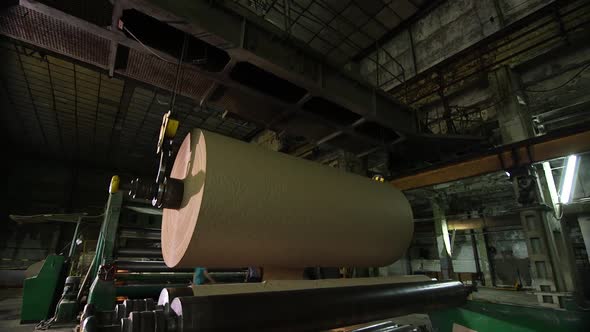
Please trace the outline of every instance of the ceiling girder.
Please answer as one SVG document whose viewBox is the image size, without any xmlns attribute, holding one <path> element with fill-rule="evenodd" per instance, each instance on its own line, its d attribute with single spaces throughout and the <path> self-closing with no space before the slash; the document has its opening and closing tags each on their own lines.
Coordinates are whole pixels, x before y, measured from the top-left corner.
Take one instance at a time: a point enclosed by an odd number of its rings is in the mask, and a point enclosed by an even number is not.
<svg viewBox="0 0 590 332">
<path fill-rule="evenodd" d="M 309 47 L 288 36 L 270 23 L 237 5 L 231 11 L 224 7 L 213 2 L 203 0 L 177 1 L 149 0 L 128 1 L 129 6 L 169 24 L 229 53 L 233 60 L 251 63 L 307 90 L 309 94 L 323 97 L 356 113 L 371 121 L 374 121 L 401 134 L 417 132 L 414 114 L 410 108 L 400 103 L 384 92 L 372 86 L 361 78 L 335 68 L 319 59 Z M 231 2 L 224 2 L 223 6 L 232 6 Z"/>
</svg>

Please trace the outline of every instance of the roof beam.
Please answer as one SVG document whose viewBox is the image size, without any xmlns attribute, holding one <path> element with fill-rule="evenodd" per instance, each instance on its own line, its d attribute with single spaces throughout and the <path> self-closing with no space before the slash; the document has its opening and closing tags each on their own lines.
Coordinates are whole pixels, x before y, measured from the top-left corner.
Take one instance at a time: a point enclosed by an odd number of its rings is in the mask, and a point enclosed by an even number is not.
<svg viewBox="0 0 590 332">
<path fill-rule="evenodd" d="M 234 59 L 251 63 L 307 90 L 310 94 L 324 98 L 345 107 L 353 112 L 401 133 L 413 133 L 417 130 L 413 112 L 406 106 L 396 101 L 388 94 L 370 85 L 362 79 L 340 70 L 324 62 L 306 45 L 286 35 L 286 33 L 248 10 L 230 2 L 224 2 L 223 6 L 204 0 L 181 0 L 175 1 L 153 0 L 131 0 L 128 5 L 144 13 L 207 42 L 226 51 Z"/>
<path fill-rule="evenodd" d="M 442 165 L 438 165 L 411 175 L 400 177 L 393 180 L 391 184 L 402 190 L 407 190 L 455 181 L 467 178 L 515 168 L 572 154 L 584 153 L 590 151 L 590 129 L 586 128 L 579 128 L 575 131 L 571 129 L 556 132 L 502 147 L 477 156 L 452 162 Z"/>
<path fill-rule="evenodd" d="M 106 71 L 113 67 L 113 63 L 116 56 L 116 45 L 123 45 L 139 53 L 154 55 L 154 61 L 177 63 L 177 59 L 166 53 L 145 46 L 134 40 L 127 38 L 122 32 L 105 29 L 41 3 L 28 0 L 20 0 L 20 6 L 48 16 L 54 19 L 65 23 L 82 31 L 109 41 L 110 54 L 105 62 L 89 61 L 85 54 L 75 53 L 66 48 L 54 47 L 46 38 L 42 38 L 43 31 L 28 25 L 19 26 L 17 30 L 0 30 L 9 37 L 28 43 L 32 45 L 78 61 L 96 66 Z M 269 103 L 282 109 L 270 123 L 262 123 L 256 119 L 247 119 L 265 127 L 270 127 L 286 116 L 301 111 L 302 104 L 313 95 L 308 92 L 300 102 L 292 104 L 239 83 L 230 78 L 230 72 L 233 65 L 242 57 L 234 57 L 222 72 L 212 72 L 204 70 L 195 65 L 183 64 L 185 70 L 197 71 L 200 76 L 214 82 L 205 96 L 186 95 L 189 97 L 206 102 L 209 96 L 214 90 L 215 86 L 222 85 L 258 99 L 265 103 Z M 382 94 L 373 89 L 369 98 L 382 110 L 381 118 L 393 117 L 388 121 L 396 123 L 395 112 L 389 110 L 386 102 L 379 96 Z M 337 133 L 352 132 L 352 127 L 345 128 L 326 119 L 315 117 L 322 123 L 338 128 Z M 163 16 L 160 12 L 157 17 L 171 24 L 180 24 L 178 19 Z M 124 71 L 113 69 L 113 73 L 128 77 L 134 80 L 143 80 Z M 323 70 L 317 73 L 321 77 L 329 77 L 323 82 L 331 82 L 335 79 Z M 372 142 L 371 137 L 358 133 L 354 133 L 354 137 L 361 137 L 364 142 Z M 135 4 L 128 0 L 124 0 L 120 4 L 124 10 Z M 196 34 L 193 30 L 192 34 L 209 41 L 212 34 Z M 404 113 L 407 118 L 397 122 L 402 123 L 406 120 L 413 120 L 413 115 L 409 116 L 408 113 Z M 172 90 L 172 86 L 158 86 L 167 90 Z M 13 18 L 7 17 L 5 21 L 11 24 Z M 304 132 L 290 133 L 305 136 Z M 114 12 L 113 23 L 118 15 Z M 341 95 L 348 94 L 344 91 L 340 91 Z M 369 114 L 364 118 L 372 118 Z M 19 29 L 26 30 L 23 34 Z M 413 127 L 409 124 L 406 129 Z"/>
<path fill-rule="evenodd" d="M 125 0 L 113 0 L 113 9 L 110 29 L 113 32 L 118 32 L 119 21 L 123 13 L 123 9 L 126 4 Z M 107 66 L 109 77 L 113 77 L 114 76 L 117 51 L 119 43 L 114 38 L 111 42 L 108 63 L 108 68 Z M 122 33 L 119 34 L 123 35 Z"/>
<path fill-rule="evenodd" d="M 108 145 L 109 149 L 107 156 L 107 159 L 111 157 L 113 152 L 112 150 L 117 148 L 119 144 L 121 133 L 124 127 L 124 124 L 131 101 L 136 85 L 133 81 L 128 80 L 124 82 L 123 91 L 121 97 L 118 110 L 116 116 L 115 121 L 111 130 L 110 141 Z"/>
<path fill-rule="evenodd" d="M 447 0 L 436 0 L 431 3 L 425 8 L 421 10 L 417 5 L 418 11 L 414 15 L 402 22 L 391 30 L 386 33 L 375 42 L 359 52 L 351 58 L 351 61 L 360 61 L 365 58 L 369 56 L 374 52 L 378 50 L 379 45 L 383 45 L 389 41 L 398 34 L 402 31 L 406 29 L 411 29 L 412 24 L 424 17 L 430 13 L 441 4 Z"/>
<path fill-rule="evenodd" d="M 30 0 L 20 0 L 20 6 L 50 17 L 44 24 L 48 26 L 65 24 L 79 31 L 108 41 L 100 46 L 104 56 L 98 60 L 78 51 L 73 51 L 68 47 L 56 47 L 44 37 L 43 29 L 35 29 L 36 21 L 14 17 L 14 13 L 6 12 L 4 17 L 0 16 L 0 22 L 22 24 L 14 29 L 0 28 L 1 32 L 10 37 L 81 62 L 90 64 L 115 75 L 121 75 L 137 81 L 171 91 L 173 87 L 166 85 L 165 80 L 149 83 L 144 77 L 122 69 L 113 69 L 118 45 L 127 47 L 137 54 L 150 55 L 149 60 L 159 67 L 167 62 L 176 64 L 178 60 L 172 56 L 161 51 L 144 46 L 137 41 L 126 37 L 117 27 L 122 10 L 133 8 L 228 52 L 231 57 L 230 63 L 220 72 L 209 71 L 192 64 L 183 64 L 183 70 L 198 73 L 197 77 L 211 81 L 207 92 L 195 95 L 185 92 L 185 96 L 202 101 L 204 106 L 217 86 L 224 85 L 236 96 L 235 90 L 245 97 L 252 97 L 279 110 L 266 124 L 257 119 L 245 116 L 247 120 L 271 129 L 281 119 L 300 113 L 335 130 L 325 135 L 327 145 L 331 139 L 345 133 L 368 144 L 373 151 L 375 147 L 384 148 L 404 140 L 398 139 L 393 142 L 379 142 L 363 133 L 355 131 L 354 124 L 340 125 L 331 120 L 316 116 L 301 109 L 306 101 L 315 96 L 327 99 L 360 115 L 366 120 L 375 122 L 398 132 L 402 138 L 406 136 L 411 137 L 416 134 L 414 113 L 388 95 L 322 62 L 296 41 L 285 37 L 284 32 L 268 30 L 267 22 L 259 18 L 239 15 L 201 0 L 188 2 L 175 1 L 171 3 L 158 0 L 122 0 L 115 3 L 110 31 L 41 3 Z M 249 62 L 303 88 L 308 92 L 298 102 L 290 103 L 234 80 L 230 76 L 232 65 L 241 61 Z M 190 14 L 188 19 L 171 14 L 154 5 L 155 2 L 163 2 L 162 6 L 182 4 L 191 7 L 186 12 Z M 308 136 L 304 129 L 290 134 Z M 322 139 L 314 144 L 324 143 Z M 135 67 L 135 73 L 141 70 Z M 222 19 L 225 24 L 218 24 Z"/>
</svg>

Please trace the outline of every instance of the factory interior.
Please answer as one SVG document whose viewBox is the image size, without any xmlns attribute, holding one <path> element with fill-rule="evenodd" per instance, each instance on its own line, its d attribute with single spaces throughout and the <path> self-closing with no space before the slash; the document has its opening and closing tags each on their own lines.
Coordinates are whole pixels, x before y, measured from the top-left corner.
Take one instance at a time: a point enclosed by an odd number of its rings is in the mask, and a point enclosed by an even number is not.
<svg viewBox="0 0 590 332">
<path fill-rule="evenodd" d="M 5 161 L 5 196 L 1 205 L 0 258 L 0 331 L 155 332 L 234 331 L 479 332 L 590 331 L 590 0 L 1 0 L 0 5 L 0 123 Z"/>
</svg>

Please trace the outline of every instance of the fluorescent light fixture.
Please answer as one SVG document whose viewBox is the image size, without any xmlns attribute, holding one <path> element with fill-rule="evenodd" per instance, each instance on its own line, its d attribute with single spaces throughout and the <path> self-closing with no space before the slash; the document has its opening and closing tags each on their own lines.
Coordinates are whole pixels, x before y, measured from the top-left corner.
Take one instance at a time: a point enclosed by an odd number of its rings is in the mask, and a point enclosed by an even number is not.
<svg viewBox="0 0 590 332">
<path fill-rule="evenodd" d="M 577 157 L 576 155 L 570 155 L 567 159 L 564 179 L 562 184 L 561 193 L 561 203 L 566 204 L 570 202 L 574 181 L 575 173 Z"/>
<path fill-rule="evenodd" d="M 452 258 L 452 249 L 450 240 L 449 235 L 448 226 L 446 220 L 443 220 L 441 224 L 442 228 L 442 235 L 445 248 L 446 251 L 450 258 L 451 256 Z"/>
<path fill-rule="evenodd" d="M 543 162 L 542 164 L 547 184 L 551 199 L 553 205 L 559 203 L 559 200 L 555 183 L 551 167 L 549 162 Z"/>
</svg>

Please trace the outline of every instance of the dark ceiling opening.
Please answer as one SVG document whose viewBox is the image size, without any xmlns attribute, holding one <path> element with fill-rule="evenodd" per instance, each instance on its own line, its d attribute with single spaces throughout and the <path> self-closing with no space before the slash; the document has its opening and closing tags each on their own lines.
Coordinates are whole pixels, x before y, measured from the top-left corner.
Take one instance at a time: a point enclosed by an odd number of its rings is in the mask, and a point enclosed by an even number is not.
<svg viewBox="0 0 590 332">
<path fill-rule="evenodd" d="M 304 110 L 341 125 L 349 125 L 361 119 L 361 116 L 341 106 L 326 99 L 319 97 L 313 97 L 302 106 Z"/>
<path fill-rule="evenodd" d="M 125 31 L 131 38 L 137 38 L 141 43 L 171 55 L 176 58 L 180 58 L 185 33 L 171 26 L 152 17 L 133 9 L 128 10 L 124 10 L 121 20 L 124 23 Z M 208 71 L 217 72 L 221 71 L 230 60 L 230 56 L 224 51 L 190 35 L 189 35 L 183 62 L 192 64 Z"/>
<path fill-rule="evenodd" d="M 235 65 L 230 74 L 231 78 L 240 83 L 253 88 L 259 91 L 276 97 L 287 102 L 294 103 L 301 99 L 307 92 L 306 90 L 265 70 L 247 62 L 240 62 Z"/>
<path fill-rule="evenodd" d="M 354 130 L 359 133 L 364 134 L 376 140 L 384 142 L 391 142 L 401 137 L 395 131 L 380 125 L 374 122 L 368 121 L 355 127 Z"/>
</svg>

